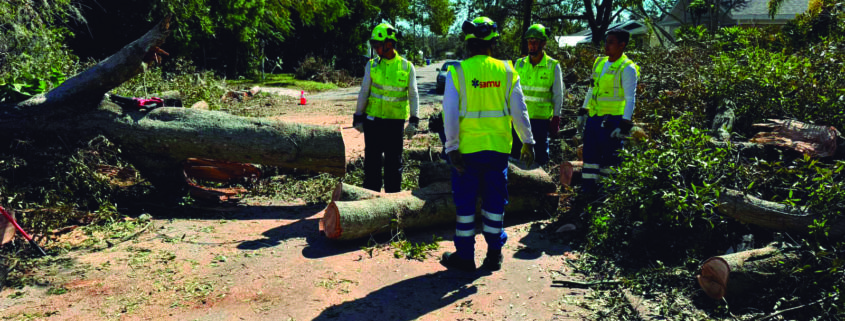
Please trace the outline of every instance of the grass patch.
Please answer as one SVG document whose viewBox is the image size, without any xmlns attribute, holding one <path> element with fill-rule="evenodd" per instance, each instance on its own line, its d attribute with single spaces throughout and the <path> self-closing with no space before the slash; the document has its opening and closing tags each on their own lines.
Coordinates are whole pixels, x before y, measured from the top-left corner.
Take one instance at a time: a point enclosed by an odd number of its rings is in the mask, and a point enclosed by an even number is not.
<svg viewBox="0 0 845 321">
<path fill-rule="evenodd" d="M 293 89 L 304 90 L 312 93 L 330 90 L 339 88 L 338 86 L 332 83 L 328 83 L 306 80 L 295 79 L 294 74 L 286 73 L 281 74 L 265 74 L 264 79 L 249 79 L 227 80 L 227 84 L 234 86 L 256 86 L 291 88 Z"/>
</svg>

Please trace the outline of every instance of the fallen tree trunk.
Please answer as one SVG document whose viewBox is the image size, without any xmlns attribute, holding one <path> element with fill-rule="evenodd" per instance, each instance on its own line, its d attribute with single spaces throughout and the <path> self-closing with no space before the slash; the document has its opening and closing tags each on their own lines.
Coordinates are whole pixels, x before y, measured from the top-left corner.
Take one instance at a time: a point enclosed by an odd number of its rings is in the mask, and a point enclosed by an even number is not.
<svg viewBox="0 0 845 321">
<path fill-rule="evenodd" d="M 557 187 L 548 174 L 541 168 L 536 168 L 527 170 L 509 162 L 508 173 L 508 190 L 509 194 L 540 193 L 553 193 L 557 191 Z M 420 163 L 419 187 L 423 188 L 438 182 L 451 181 L 451 165 L 444 163 Z"/>
<path fill-rule="evenodd" d="M 302 169 L 341 175 L 345 173 L 345 151 L 340 129 L 281 122 L 265 119 L 234 116 L 223 112 L 164 107 L 147 112 L 131 108 L 125 108 L 104 99 L 105 93 L 143 71 L 143 61 L 163 43 L 168 34 L 169 16 L 149 32 L 94 67 L 71 78 L 57 88 L 16 105 L 0 109 L 0 126 L 10 134 L 1 136 L 0 146 L 9 146 L 7 140 L 36 138 L 45 141 L 55 141 L 57 136 L 66 141 L 87 140 L 102 134 L 119 147 L 124 157 L 158 188 L 167 189 L 186 186 L 182 174 L 182 162 L 192 157 Z"/>
<path fill-rule="evenodd" d="M 441 182 L 418 190 L 398 193 L 384 194 L 379 197 L 359 201 L 341 202 L 331 202 L 324 211 L 319 225 L 322 233 L 331 239 L 347 240 L 356 239 L 379 233 L 387 232 L 394 229 L 422 228 L 440 224 L 455 223 L 456 214 L 450 184 L 446 182 Z M 524 194 L 522 195 L 511 195 L 509 204 L 505 208 L 506 215 L 527 215 L 535 212 L 552 211 L 556 208 L 558 200 L 558 194 Z"/>
<path fill-rule="evenodd" d="M 717 210 L 720 214 L 734 218 L 742 222 L 780 231 L 807 233 L 811 230 L 809 226 L 821 217 L 813 215 L 800 208 L 796 209 L 786 205 L 762 200 L 735 190 L 725 189 L 719 195 Z M 845 234 L 845 218 L 827 222 L 829 229 L 829 237 L 835 239 L 841 237 Z"/>
<path fill-rule="evenodd" d="M 696 277 L 700 286 L 709 297 L 718 300 L 730 296 L 738 296 L 766 284 L 768 280 L 782 271 L 785 264 L 790 264 L 798 261 L 799 257 L 793 253 L 784 253 L 772 244 L 763 248 L 734 253 L 710 258 L 703 263 L 699 273 Z"/>
<path fill-rule="evenodd" d="M 167 16 L 159 23 L 140 38 L 125 46 L 121 50 L 102 61 L 93 67 L 66 80 L 61 85 L 45 94 L 37 95 L 19 104 L 18 107 L 29 110 L 38 109 L 46 114 L 56 114 L 57 110 L 68 112 L 76 112 L 94 109 L 105 94 L 143 71 L 146 57 L 164 43 L 170 32 L 169 28 L 171 16 Z"/>
</svg>

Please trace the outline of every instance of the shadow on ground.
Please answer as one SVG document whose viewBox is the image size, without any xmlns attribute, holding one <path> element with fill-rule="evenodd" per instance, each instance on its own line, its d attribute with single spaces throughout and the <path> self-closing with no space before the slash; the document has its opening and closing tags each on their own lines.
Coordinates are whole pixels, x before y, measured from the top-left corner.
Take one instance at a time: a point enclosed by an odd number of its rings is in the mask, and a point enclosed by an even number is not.
<svg viewBox="0 0 845 321">
<path fill-rule="evenodd" d="M 413 320 L 446 306 L 453 304 L 478 292 L 478 287 L 472 282 L 484 275 L 482 271 L 474 274 L 447 270 L 408 279 L 382 288 L 370 293 L 365 297 L 329 307 L 313 320 L 393 320 L 398 321 Z"/>
</svg>

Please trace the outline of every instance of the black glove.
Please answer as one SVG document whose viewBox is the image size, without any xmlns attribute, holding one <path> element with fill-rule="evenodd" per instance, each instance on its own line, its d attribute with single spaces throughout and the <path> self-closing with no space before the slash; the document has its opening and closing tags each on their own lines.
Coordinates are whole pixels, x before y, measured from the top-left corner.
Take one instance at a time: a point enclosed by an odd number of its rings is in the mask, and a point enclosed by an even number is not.
<svg viewBox="0 0 845 321">
<path fill-rule="evenodd" d="M 415 116 L 411 116 L 409 119 L 409 124 L 412 124 L 417 127 L 419 126 L 419 122 L 420 120 L 419 118 Z"/>
<path fill-rule="evenodd" d="M 633 127 L 633 122 L 630 120 L 624 119 L 623 118 L 619 124 L 619 129 L 621 130 L 621 134 L 625 135 L 626 136 L 630 135 L 630 132 Z"/>
<path fill-rule="evenodd" d="M 364 121 L 366 117 L 366 114 L 359 114 L 361 115 L 356 114 L 354 115 L 353 116 L 353 127 L 363 124 Z"/>
<path fill-rule="evenodd" d="M 360 132 L 363 133 L 363 129 L 364 121 L 366 118 L 366 114 L 361 113 L 363 114 L 357 115 L 358 114 L 353 115 L 353 128 L 354 128 Z"/>
<path fill-rule="evenodd" d="M 465 164 L 462 158 L 462 157 L 461 153 L 457 150 L 455 150 L 448 153 L 448 156 L 452 165 L 456 170 L 459 174 L 463 174 L 465 170 Z"/>
</svg>

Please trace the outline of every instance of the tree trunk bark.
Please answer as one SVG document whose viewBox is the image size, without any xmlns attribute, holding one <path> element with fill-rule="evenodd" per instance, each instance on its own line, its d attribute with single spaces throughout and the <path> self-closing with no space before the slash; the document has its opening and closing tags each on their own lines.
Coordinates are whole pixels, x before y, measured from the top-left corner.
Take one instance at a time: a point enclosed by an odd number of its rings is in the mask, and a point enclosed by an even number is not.
<svg viewBox="0 0 845 321">
<path fill-rule="evenodd" d="M 35 96 L 19 104 L 18 108 L 33 109 L 38 109 L 44 112 L 56 113 L 53 109 L 78 112 L 93 110 L 104 94 L 132 78 L 144 70 L 144 59 L 158 47 L 164 43 L 170 32 L 169 28 L 171 16 L 167 16 L 143 36 L 124 47 L 116 53 L 89 69 L 68 79 L 59 86 L 45 94 Z"/>
<path fill-rule="evenodd" d="M 92 118 L 86 127 L 99 128 L 104 135 L 120 146 L 123 154 L 144 176 L 153 179 L 180 178 L 181 165 L 187 158 L 208 158 L 226 161 L 303 169 L 343 176 L 346 166 L 344 145 L 340 129 L 284 122 L 266 119 L 235 116 L 223 112 L 163 107 L 142 115 L 136 113 L 124 116 L 118 115 L 105 115 L 101 118 Z"/>
<path fill-rule="evenodd" d="M 793 253 L 784 253 L 772 244 L 763 248 L 734 253 L 710 258 L 703 263 L 700 272 L 696 277 L 700 286 L 709 297 L 718 300 L 727 297 L 737 296 L 764 285 L 766 280 L 781 271 L 784 264 L 798 261 L 799 257 Z"/>
<path fill-rule="evenodd" d="M 331 202 L 324 211 L 319 224 L 320 230 L 325 236 L 331 239 L 346 240 L 358 239 L 371 235 L 390 231 L 392 229 L 415 229 L 455 222 L 456 215 L 450 183 L 442 182 L 418 190 L 387 194 L 383 194 L 379 197 L 359 201 L 341 202 Z M 524 194 L 511 196 L 509 204 L 505 208 L 506 215 L 525 215 L 537 211 L 552 210 L 557 206 L 558 194 Z"/>
<path fill-rule="evenodd" d="M 786 205 L 762 200 L 735 190 L 725 189 L 720 194 L 716 209 L 720 214 L 734 218 L 742 222 L 756 225 L 774 230 L 791 232 L 808 233 L 810 225 L 820 218 L 801 209 L 796 209 Z M 840 238 L 845 232 L 845 219 L 827 221 L 830 228 L 828 236 L 832 239 Z"/>
<path fill-rule="evenodd" d="M 524 169 L 512 163 L 509 163 L 508 170 L 508 191 L 512 194 L 519 194 L 532 193 L 536 194 L 549 193 L 556 193 L 557 187 L 548 174 L 541 168 L 537 168 L 529 170 Z M 420 163 L 419 187 L 423 188 L 437 182 L 451 181 L 451 165 L 444 163 Z"/>
</svg>

